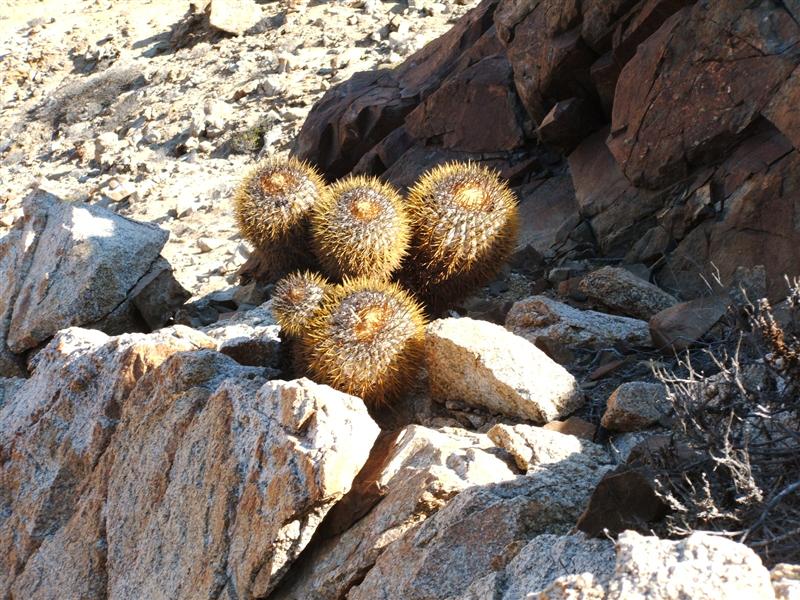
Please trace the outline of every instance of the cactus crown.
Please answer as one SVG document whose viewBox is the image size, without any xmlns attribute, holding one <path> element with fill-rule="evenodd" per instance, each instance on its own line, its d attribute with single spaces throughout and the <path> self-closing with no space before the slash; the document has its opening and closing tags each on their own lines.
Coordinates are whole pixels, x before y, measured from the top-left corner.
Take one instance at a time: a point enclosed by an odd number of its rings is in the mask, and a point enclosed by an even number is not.
<svg viewBox="0 0 800 600">
<path fill-rule="evenodd" d="M 323 180 L 314 168 L 293 158 L 281 159 L 270 157 L 261 162 L 243 179 L 234 197 L 235 215 L 240 229 L 244 237 L 258 247 L 263 247 L 288 236 L 299 227 L 319 198 L 324 188 Z"/>
<path fill-rule="evenodd" d="M 294 337 L 298 337 L 304 334 L 313 315 L 322 304 L 325 292 L 329 285 L 324 278 L 310 271 L 292 273 L 276 283 L 272 298 L 272 311 L 278 323 L 287 334 Z"/>
<path fill-rule="evenodd" d="M 346 279 L 343 284 L 335 287 L 327 294 L 322 306 L 310 324 L 305 337 L 306 345 L 310 350 L 309 367 L 318 380 L 374 403 L 395 395 L 415 371 L 425 323 L 421 308 L 411 297 L 396 284 L 368 278 Z"/>
<path fill-rule="evenodd" d="M 401 198 L 393 187 L 373 177 L 358 176 L 345 178 L 329 187 L 314 210 L 312 217 L 312 236 L 315 252 L 326 271 L 334 278 L 367 276 L 387 279 L 400 264 L 406 251 L 410 234 L 409 226 Z"/>
<path fill-rule="evenodd" d="M 409 209 L 416 232 L 416 248 L 418 257 L 431 273 L 434 281 L 446 279 L 455 274 L 467 271 L 492 253 L 492 249 L 513 242 L 517 228 L 515 195 L 493 170 L 473 163 L 449 163 L 435 168 L 423 175 L 409 193 Z"/>
</svg>

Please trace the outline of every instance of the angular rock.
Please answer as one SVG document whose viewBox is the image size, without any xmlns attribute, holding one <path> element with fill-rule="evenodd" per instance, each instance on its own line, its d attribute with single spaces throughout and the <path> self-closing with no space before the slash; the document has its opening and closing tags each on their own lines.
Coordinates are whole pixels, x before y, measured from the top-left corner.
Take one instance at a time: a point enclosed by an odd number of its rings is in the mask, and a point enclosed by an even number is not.
<svg viewBox="0 0 800 600">
<path fill-rule="evenodd" d="M 655 474 L 645 467 L 641 466 L 633 467 L 623 466 L 605 475 L 593 492 L 586 509 L 577 522 L 576 528 L 593 537 L 614 536 L 627 529 L 647 530 L 649 525 L 663 518 L 668 512 L 668 505 L 656 492 Z"/>
<path fill-rule="evenodd" d="M 691 167 L 708 165 L 724 157 L 740 134 L 757 119 L 773 98 L 776 89 L 787 80 L 799 62 L 800 51 L 794 42 L 800 35 L 800 25 L 789 11 L 779 10 L 771 3 L 754 4 L 746 0 L 721 0 L 717 2 L 701 2 L 681 10 L 668 19 L 658 31 L 641 44 L 620 75 L 615 97 L 609 146 L 626 177 L 636 185 L 655 189 L 685 178 Z"/>
<path fill-rule="evenodd" d="M 533 3 L 506 1 L 500 3 L 495 14 L 495 21 L 500 39 L 506 44 L 508 58 L 512 65 L 517 89 L 523 104 L 535 122 L 541 123 L 545 116 L 556 102 L 575 97 L 586 98 L 591 96 L 592 85 L 589 69 L 598 56 L 586 43 L 581 36 L 580 19 L 581 3 L 554 0 Z"/>
<path fill-rule="evenodd" d="M 168 233 L 150 224 L 136 222 L 96 206 L 64 202 L 44 191 L 37 191 L 24 200 L 25 218 L 3 244 L 0 259 L 4 272 L 0 280 L 0 311 L 7 326 L 5 343 L 12 352 L 20 353 L 33 348 L 50 338 L 60 329 L 77 325 L 91 326 L 116 333 L 123 329 L 140 329 L 129 319 L 137 300 L 144 309 L 142 316 L 150 323 L 162 325 L 170 311 L 185 300 L 186 296 L 170 284 L 171 274 L 159 253 L 167 239 Z M 158 296 L 152 284 L 157 284 L 170 291 Z M 158 307 L 154 305 L 153 298 L 161 298 L 170 304 Z"/>
<path fill-rule="evenodd" d="M 271 597 L 277 600 L 304 600 L 309 598 L 332 600 L 345 597 L 351 587 L 358 583 L 393 542 L 446 505 L 460 491 L 469 487 L 514 479 L 516 475 L 498 453 L 487 436 L 455 429 L 435 430 L 413 425 L 390 438 L 384 446 L 379 442 L 364 470 L 358 476 L 351 491 L 331 512 L 323 527 L 337 534 L 314 545 L 313 550 L 290 571 L 287 584 L 275 591 Z"/>
<path fill-rule="evenodd" d="M 534 296 L 515 303 L 507 315 L 505 328 L 535 344 L 548 340 L 564 346 L 599 348 L 606 347 L 621 343 L 631 346 L 650 346 L 651 342 L 647 323 L 641 320 L 607 314 L 589 310 L 581 310 L 543 296 Z"/>
<path fill-rule="evenodd" d="M 231 34 L 240 35 L 256 25 L 262 18 L 261 8 L 252 0 L 211 0 L 209 21 L 211 26 Z"/>
<path fill-rule="evenodd" d="M 498 446 L 509 452 L 514 459 L 519 469 L 525 472 L 538 465 L 544 465 L 559 462 L 577 454 L 583 454 L 599 464 L 611 462 L 611 458 L 602 447 L 572 435 L 568 435 L 542 428 L 519 424 L 512 426 L 499 424 L 492 427 L 487 433 L 488 437 Z"/>
<path fill-rule="evenodd" d="M 327 511 L 348 490 L 358 470 L 366 460 L 378 431 L 360 400 L 306 380 L 289 382 L 254 379 L 242 381 L 241 375 L 234 380 L 216 385 L 200 417 L 186 423 L 192 403 L 165 408 L 151 404 L 130 415 L 130 439 L 120 439 L 123 445 L 112 470 L 109 487 L 108 532 L 111 598 L 129 595 L 168 595 L 183 588 L 186 597 L 196 597 L 198 583 L 216 587 L 219 576 L 227 576 L 241 597 L 267 595 L 310 538 Z M 231 377 L 231 363 L 210 355 L 194 357 L 187 365 L 171 365 L 198 375 Z M 164 482 L 163 467 L 172 454 L 170 438 L 153 434 L 163 429 L 164 433 L 172 429 L 182 433 L 172 469 L 178 476 Z M 192 506 L 191 498 L 205 506 L 208 497 L 216 499 L 206 516 Z M 129 454 L 144 444 L 153 450 L 141 458 Z M 149 507 L 147 520 L 134 517 L 137 506 Z M 215 498 L 213 492 L 221 486 L 229 491 Z M 142 489 L 141 477 L 156 484 Z M 210 538 L 220 545 L 215 549 L 203 541 Z M 170 389 L 174 384 L 167 380 L 160 384 Z M 187 401 L 192 397 L 191 389 L 186 389 Z M 156 497 L 151 492 L 165 487 Z"/>
<path fill-rule="evenodd" d="M 688 348 L 696 342 L 716 324 L 726 313 L 728 304 L 723 298 L 716 296 L 708 296 L 674 305 L 654 315 L 649 322 L 650 334 L 656 348 L 669 352 L 680 352 Z"/>
<path fill-rule="evenodd" d="M 659 29 L 666 20 L 681 9 L 693 4 L 695 0 L 646 0 L 638 3 L 639 5 L 620 22 L 618 27 L 614 32 L 612 41 L 614 62 L 622 68 L 635 54 L 639 45 L 645 41 Z"/>
<path fill-rule="evenodd" d="M 667 398 L 664 385 L 641 382 L 625 382 L 615 389 L 608 399 L 606 408 L 601 420 L 602 426 L 613 431 L 635 431 L 643 429 L 656 423 L 668 413 L 671 406 Z"/>
<path fill-rule="evenodd" d="M 596 108 L 581 98 L 572 98 L 556 103 L 542 121 L 537 130 L 537 135 L 542 142 L 555 147 L 567 155 L 586 137 L 594 131 L 600 128 L 601 124 Z"/>
<path fill-rule="evenodd" d="M 657 313 L 674 305 L 678 302 L 675 298 L 657 286 L 637 277 L 626 269 L 608 266 L 592 272 L 582 277 L 578 285 L 579 290 L 588 297 L 603 304 L 610 309 L 631 317 L 647 320 Z"/>
<path fill-rule="evenodd" d="M 571 412 L 580 406 L 582 399 L 574 377 L 530 343 L 495 324 L 466 318 L 456 319 L 435 320 L 426 330 L 425 353 L 432 398 L 441 402 L 453 400 L 484 408 L 490 411 L 533 421 L 542 424 Z"/>
<path fill-rule="evenodd" d="M 24 220 L 18 220 L 10 232 L 0 239 L 0 376 L 7 377 L 26 376 L 27 372 L 22 358 L 14 354 L 8 347 L 7 340 L 15 303 L 20 292 L 23 279 L 22 275 L 28 271 L 36 249 L 35 241 L 41 233 L 47 222 L 47 209 L 35 203 L 28 203 Z"/>
<path fill-rule="evenodd" d="M 130 308 L 129 322 L 138 316 L 143 319 L 149 329 L 153 331 L 165 326 L 176 309 L 181 306 L 191 297 L 191 293 L 181 286 L 175 277 L 171 266 L 165 258 L 159 257 L 148 272 L 137 284 L 129 295 L 130 302 L 126 303 Z M 110 331 L 104 327 L 107 333 L 113 334 L 122 332 Z"/>
<path fill-rule="evenodd" d="M 615 573 L 608 586 L 607 600 L 635 600 L 647 598 L 688 597 L 694 600 L 712 600 L 744 597 L 761 600 L 772 600 L 774 596 L 769 573 L 755 553 L 745 546 L 722 537 L 697 531 L 684 540 L 673 541 L 643 536 L 631 531 L 620 535 L 617 545 L 617 559 Z"/>
<path fill-rule="evenodd" d="M 254 309 L 236 313 L 230 318 L 202 328 L 205 333 L 218 342 L 217 350 L 231 357 L 242 365 L 280 368 L 281 352 L 280 327 L 276 322 L 271 310 L 271 302 L 269 301 Z"/>
<path fill-rule="evenodd" d="M 57 581 L 65 597 L 98 598 L 168 597 L 172 598 L 225 597 L 247 598 L 267 595 L 301 551 L 330 507 L 345 494 L 368 454 L 378 431 L 360 400 L 306 380 L 264 382 L 261 370 L 242 366 L 214 351 L 178 353 L 140 381 L 123 406 L 118 432 L 83 491 L 73 516 L 42 543 L 14 584 L 15 597 L 43 598 Z M 107 582 L 100 595 L 89 595 L 88 585 L 95 580 Z M 94 556 L 96 561 L 75 561 L 80 558 Z"/>
<path fill-rule="evenodd" d="M 792 143 L 795 148 L 800 150 L 800 66 L 798 66 L 777 92 L 763 112 L 764 116 L 772 122 Z"/>
<path fill-rule="evenodd" d="M 75 512 L 84 482 L 106 449 L 117 426 L 122 405 L 141 377 L 173 354 L 213 346 L 213 341 L 201 334 L 180 325 L 151 335 L 134 334 L 111 338 L 102 332 L 75 328 L 62 331 L 36 356 L 32 378 L 14 386 L 13 399 L 0 405 L 0 455 L 6 457 L 0 464 L 4 509 L 0 515 L 0 545 L 5 549 L 0 560 L 0 597 L 7 595 L 15 578 L 35 551 L 62 527 Z M 21 592 L 18 597 L 33 597 Z"/>
<path fill-rule="evenodd" d="M 604 571 L 598 578 L 591 573 L 561 577 L 537 597 L 541 600 L 562 600 L 580 598 L 587 600 L 639 600 L 659 598 L 689 598 L 703 600 L 715 600 L 721 598 L 754 598 L 760 600 L 772 600 L 776 597 L 770 585 L 769 573 L 755 553 L 745 546 L 722 537 L 698 531 L 684 540 L 674 541 L 642 536 L 630 530 L 620 535 L 616 548 L 616 564 L 610 581 Z"/>
<path fill-rule="evenodd" d="M 800 197 L 800 153 L 792 149 L 785 139 L 777 133 L 777 137 L 766 135 L 743 143 L 734 156 L 721 166 L 718 179 L 724 190 L 724 208 L 712 219 L 704 220 L 688 233 L 668 257 L 658 275 L 658 283 L 666 288 L 677 288 L 689 299 L 709 295 L 708 283 L 718 276 L 725 287 L 734 281 L 737 268 L 765 266 L 767 296 L 774 301 L 782 300 L 786 291 L 785 276 L 800 276 L 800 232 L 793 225 L 794 206 Z"/>
<path fill-rule="evenodd" d="M 516 600 L 535 597 L 531 595 L 547 588 L 559 578 L 587 573 L 591 575 L 598 586 L 606 585 L 613 574 L 615 554 L 613 541 L 603 539 L 591 539 L 579 533 L 565 536 L 546 534 L 535 537 L 523 547 L 515 557 L 503 568 L 473 583 L 466 592 L 451 600 Z"/>
<path fill-rule="evenodd" d="M 633 186 L 623 173 L 606 144 L 608 129 L 604 128 L 583 140 L 568 157 L 569 168 L 572 176 L 581 216 L 589 221 L 598 245 L 604 255 L 625 256 L 631 248 L 655 222 L 655 215 L 663 208 L 667 201 L 665 193 L 645 190 Z"/>
<path fill-rule="evenodd" d="M 521 186 L 515 190 L 520 200 L 518 208 L 520 227 L 515 254 L 519 255 L 529 246 L 543 255 L 553 252 L 558 243 L 562 241 L 558 237 L 558 232 L 564 228 L 572 229 L 577 223 L 576 217 L 578 210 L 571 176 L 565 174 Z"/>
<path fill-rule="evenodd" d="M 400 598 L 406 600 L 443 599 L 463 595 L 472 583 L 504 568 L 527 542 L 542 534 L 564 534 L 572 527 L 591 490 L 607 468 L 578 455 L 561 462 L 534 468 L 528 474 L 507 482 L 473 487 L 463 491 L 432 517 L 412 529 L 386 549 L 361 583 L 349 590 L 349 600 L 386 600 Z"/>
<path fill-rule="evenodd" d="M 409 134 L 421 142 L 434 137 L 444 149 L 471 152 L 487 152 L 510 151 L 521 147 L 526 143 L 522 116 L 524 113 L 513 85 L 513 75 L 510 64 L 504 56 L 497 55 L 484 58 L 447 79 L 443 85 L 405 118 L 405 127 Z M 480 123 L 491 124 L 485 127 Z"/>
</svg>

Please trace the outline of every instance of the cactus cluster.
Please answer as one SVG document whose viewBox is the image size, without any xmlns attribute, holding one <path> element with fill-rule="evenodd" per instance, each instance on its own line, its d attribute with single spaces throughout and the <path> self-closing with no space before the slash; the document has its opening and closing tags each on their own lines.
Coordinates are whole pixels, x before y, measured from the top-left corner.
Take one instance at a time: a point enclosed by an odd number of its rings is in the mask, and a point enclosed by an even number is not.
<svg viewBox="0 0 800 600">
<path fill-rule="evenodd" d="M 495 276 L 513 248 L 517 231 L 516 198 L 496 173 L 480 165 L 453 163 L 434 168 L 419 179 L 404 199 L 394 187 L 373 177 L 351 176 L 325 187 L 319 174 L 311 167 L 296 160 L 269 159 L 255 168 L 242 182 L 234 197 L 236 217 L 241 231 L 268 264 L 269 279 L 276 280 L 272 305 L 277 321 L 292 342 L 295 370 L 323 383 L 358 396 L 373 405 L 390 401 L 401 393 L 416 373 L 425 324 L 424 313 L 435 314 Z"/>
</svg>

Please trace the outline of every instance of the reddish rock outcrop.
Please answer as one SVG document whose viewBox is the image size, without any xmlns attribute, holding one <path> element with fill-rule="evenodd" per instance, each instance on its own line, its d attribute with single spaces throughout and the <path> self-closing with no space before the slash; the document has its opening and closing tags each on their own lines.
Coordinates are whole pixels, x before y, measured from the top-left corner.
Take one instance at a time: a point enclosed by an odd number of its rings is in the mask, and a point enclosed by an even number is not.
<svg viewBox="0 0 800 600">
<path fill-rule="evenodd" d="M 378 174 L 404 188 L 429 167 L 448 160 L 478 160 L 497 169 L 514 185 L 526 211 L 535 217 L 541 206 L 550 236 L 530 217 L 522 236 L 536 230 L 536 250 L 548 259 L 598 254 L 653 268 L 655 281 L 684 300 L 706 293 L 705 281 L 718 270 L 727 286 L 737 266 L 768 265 L 767 286 L 771 297 L 784 292 L 783 275 L 800 273 L 800 248 L 793 223 L 797 195 L 795 153 L 800 143 L 800 16 L 792 5 L 772 0 L 756 3 L 745 0 L 587 0 L 582 2 L 555 0 L 487 0 L 456 24 L 453 30 L 391 71 L 359 76 L 330 90 L 309 116 L 296 147 L 298 155 L 320 165 L 330 179 L 351 171 Z M 539 192 L 555 177 L 559 202 L 548 203 Z M 560 193 L 574 189 L 574 202 Z"/>
<path fill-rule="evenodd" d="M 748 0 L 722 0 L 714 2 L 700 2 L 675 14 L 638 48 L 637 52 L 621 73 L 615 95 L 609 147 L 628 178 L 637 185 L 655 189 L 685 178 L 693 168 L 710 164 L 722 159 L 742 134 L 759 116 L 794 70 L 800 58 L 800 48 L 796 47 L 800 25 L 787 10 L 772 2 L 753 3 Z"/>
</svg>

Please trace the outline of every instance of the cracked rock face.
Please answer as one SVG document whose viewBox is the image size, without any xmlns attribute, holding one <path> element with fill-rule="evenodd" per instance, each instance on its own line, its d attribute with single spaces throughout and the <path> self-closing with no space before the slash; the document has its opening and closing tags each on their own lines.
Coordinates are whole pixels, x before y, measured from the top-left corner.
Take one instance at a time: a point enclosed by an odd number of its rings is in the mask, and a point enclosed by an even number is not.
<svg viewBox="0 0 800 600">
<path fill-rule="evenodd" d="M 347 596 L 349 600 L 384 600 L 402 598 L 406 600 L 439 599 L 457 597 L 466 592 L 471 583 L 503 568 L 528 541 L 541 534 L 564 534 L 571 528 L 599 478 L 610 468 L 580 455 L 556 463 L 535 467 L 526 474 L 509 481 L 472 487 L 461 492 L 446 506 L 389 546 L 381 555 L 361 583 L 352 589 Z"/>
<path fill-rule="evenodd" d="M 216 346 L 214 339 L 180 326 L 155 334 L 110 338 L 101 332 L 73 329 L 60 333 L 40 355 L 32 378 L 5 399 L 0 416 L 3 493 L 0 532 L 3 546 L 9 548 L 0 571 L 0 597 L 49 598 L 55 589 L 68 598 L 248 598 L 268 594 L 309 539 L 326 512 L 348 491 L 379 433 L 360 400 L 306 380 L 265 382 L 265 369 L 241 366 L 220 352 L 196 349 Z"/>
<path fill-rule="evenodd" d="M 460 492 L 468 487 L 510 480 L 517 477 L 507 458 L 485 435 L 452 428 L 438 430 L 412 425 L 387 440 L 385 444 L 377 444 L 368 466 L 358 477 L 351 492 L 331 514 L 334 519 L 329 528 L 336 530 L 367 513 L 345 531 L 319 542 L 292 573 L 290 584 L 283 587 L 272 596 L 276 600 L 302 600 L 306 599 L 333 600 L 345 597 L 349 589 L 358 583 L 393 542 L 440 510 Z"/>
<path fill-rule="evenodd" d="M 187 295 L 173 279 L 168 266 L 159 254 L 169 235 L 154 225 L 137 222 L 98 207 L 65 202 L 46 192 L 37 191 L 25 200 L 25 218 L 0 244 L 0 336 L 7 364 L 18 354 L 33 349 L 50 338 L 61 329 L 72 326 L 89 326 L 115 333 L 141 328 L 135 321 L 137 314 L 151 326 L 163 326 L 170 309 L 186 301 Z M 157 312 L 149 301 L 154 293 L 152 282 L 157 282 L 161 294 L 170 289 L 177 290 Z M 137 303 L 148 307 L 142 315 L 133 307 Z M 16 375 L 9 366 L 1 374 Z"/>
<path fill-rule="evenodd" d="M 42 543 L 64 526 L 73 514 L 86 479 L 105 451 L 115 430 L 122 405 L 143 373 L 157 366 L 173 353 L 214 346 L 213 340 L 188 328 L 177 326 L 149 336 L 137 334 L 110 338 L 102 332 L 74 328 L 61 331 L 47 347 L 37 355 L 33 377 L 8 386 L 0 412 L 0 545 L 5 549 L 0 564 L 0 596 L 5 597 L 15 578 Z M 60 570 L 53 569 L 52 576 L 59 576 Z"/>
</svg>

